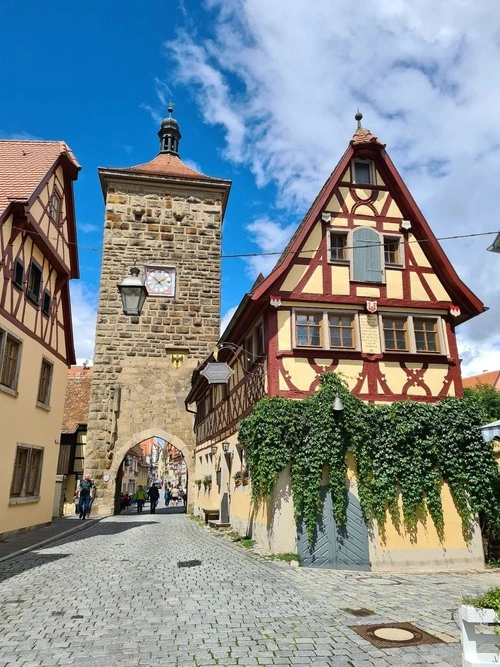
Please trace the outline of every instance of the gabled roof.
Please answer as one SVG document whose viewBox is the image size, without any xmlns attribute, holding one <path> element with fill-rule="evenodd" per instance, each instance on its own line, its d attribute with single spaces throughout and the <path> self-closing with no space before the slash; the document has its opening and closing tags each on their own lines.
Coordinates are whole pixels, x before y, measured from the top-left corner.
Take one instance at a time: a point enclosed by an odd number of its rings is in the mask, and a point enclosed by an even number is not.
<svg viewBox="0 0 500 667">
<path fill-rule="evenodd" d="M 62 434 L 67 434 L 74 433 L 79 426 L 86 426 L 88 422 L 88 418 L 90 401 L 90 394 L 93 371 L 92 367 L 71 367 L 68 371 L 62 429 Z"/>
<path fill-rule="evenodd" d="M 385 145 L 367 129 L 358 127 L 346 151 L 322 188 L 289 242 L 271 273 L 251 293 L 252 301 L 260 300 L 264 295 L 271 295 L 277 281 L 292 264 L 295 256 L 306 239 L 311 229 L 324 209 L 353 157 L 358 155 L 364 158 L 369 157 L 375 160 L 388 188 L 393 194 L 405 217 L 412 220 L 412 232 L 417 241 L 425 241 L 421 246 L 442 283 L 453 299 L 453 305 L 460 306 L 461 314 L 456 319 L 457 324 L 466 321 L 484 311 L 484 305 L 460 279 L 438 242 L 412 196 L 385 150 Z"/>
<path fill-rule="evenodd" d="M 18 201 L 27 202 L 43 179 L 62 155 L 66 156 L 79 171 L 80 166 L 70 149 L 64 141 L 0 140 L 0 216 L 11 201 Z"/>
<path fill-rule="evenodd" d="M 184 178 L 210 179 L 200 172 L 187 166 L 177 155 L 172 154 L 160 153 L 154 159 L 149 162 L 126 168 L 121 169 L 121 171 L 128 172 L 134 172 L 152 175 L 167 175 Z"/>
<path fill-rule="evenodd" d="M 498 371 L 485 372 L 477 375 L 462 379 L 464 389 L 465 388 L 474 388 L 481 384 L 490 385 L 496 389 L 500 390 L 500 370 L 496 370 Z"/>
</svg>

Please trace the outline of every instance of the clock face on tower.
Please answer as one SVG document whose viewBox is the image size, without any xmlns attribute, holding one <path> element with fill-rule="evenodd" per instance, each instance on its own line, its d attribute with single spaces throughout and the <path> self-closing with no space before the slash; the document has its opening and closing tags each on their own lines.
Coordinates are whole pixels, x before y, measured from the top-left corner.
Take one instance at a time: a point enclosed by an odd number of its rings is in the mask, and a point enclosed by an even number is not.
<svg viewBox="0 0 500 667">
<path fill-rule="evenodd" d="M 171 267 L 149 266 L 145 266 L 145 286 L 149 295 L 152 296 L 160 296 L 173 297 L 175 294 L 175 268 Z"/>
</svg>

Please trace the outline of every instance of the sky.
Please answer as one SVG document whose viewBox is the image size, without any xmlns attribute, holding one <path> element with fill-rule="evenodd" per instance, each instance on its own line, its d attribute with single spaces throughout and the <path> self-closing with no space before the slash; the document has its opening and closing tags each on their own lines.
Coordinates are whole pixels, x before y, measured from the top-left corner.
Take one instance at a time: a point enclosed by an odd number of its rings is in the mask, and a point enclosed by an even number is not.
<svg viewBox="0 0 500 667">
<path fill-rule="evenodd" d="M 279 254 L 344 151 L 357 126 L 353 117 L 359 107 L 363 114 L 363 124 L 385 143 L 389 154 L 462 280 L 490 309 L 457 329 L 463 376 L 500 369 L 500 255 L 486 251 L 500 229 L 497 196 L 500 167 L 499 79 L 500 51 L 500 15 L 498 0 L 411 0 L 368 0 L 356 3 L 338 0 L 132 0 L 0 0 L 0 91 L 0 138 L 65 140 L 82 166 L 75 188 L 80 278 L 70 284 L 77 361 L 92 360 L 105 209 L 96 167 L 127 167 L 154 159 L 159 149 L 157 131 L 171 99 L 182 134 L 180 159 L 208 175 L 233 181 L 223 228 L 222 294 L 222 327 L 227 322 L 259 273 L 267 275 Z"/>
</svg>

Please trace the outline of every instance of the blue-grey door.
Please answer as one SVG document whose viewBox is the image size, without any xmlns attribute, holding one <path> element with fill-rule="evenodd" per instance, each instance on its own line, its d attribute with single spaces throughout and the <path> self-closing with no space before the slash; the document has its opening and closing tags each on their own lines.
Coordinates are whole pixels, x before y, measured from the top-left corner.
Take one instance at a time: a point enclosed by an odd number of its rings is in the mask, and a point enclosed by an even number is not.
<svg viewBox="0 0 500 667">
<path fill-rule="evenodd" d="M 308 567 L 357 570 L 370 570 L 367 526 L 358 500 L 352 493 L 348 492 L 347 514 L 347 521 L 345 526 L 338 530 L 333 516 L 332 496 L 327 486 L 321 488 L 322 498 L 322 512 L 318 519 L 314 540 L 312 545 L 308 539 L 303 520 L 298 524 L 298 552 L 303 566 Z"/>
</svg>

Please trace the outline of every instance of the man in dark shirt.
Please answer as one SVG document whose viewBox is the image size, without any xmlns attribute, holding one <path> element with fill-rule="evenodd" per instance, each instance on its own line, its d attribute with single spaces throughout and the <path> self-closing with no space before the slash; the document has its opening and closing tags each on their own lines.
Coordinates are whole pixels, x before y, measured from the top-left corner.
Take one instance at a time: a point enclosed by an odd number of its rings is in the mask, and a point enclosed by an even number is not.
<svg viewBox="0 0 500 667">
<path fill-rule="evenodd" d="M 78 490 L 78 496 L 79 500 L 78 507 L 79 518 L 84 519 L 89 515 L 92 503 L 94 490 L 94 485 L 89 474 L 86 474 L 83 479 L 80 480 Z"/>
<path fill-rule="evenodd" d="M 151 513 L 155 513 L 157 504 L 159 499 L 159 492 L 158 487 L 154 484 L 152 484 L 148 491 L 148 496 L 150 503 L 150 511 Z"/>
</svg>

